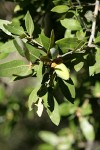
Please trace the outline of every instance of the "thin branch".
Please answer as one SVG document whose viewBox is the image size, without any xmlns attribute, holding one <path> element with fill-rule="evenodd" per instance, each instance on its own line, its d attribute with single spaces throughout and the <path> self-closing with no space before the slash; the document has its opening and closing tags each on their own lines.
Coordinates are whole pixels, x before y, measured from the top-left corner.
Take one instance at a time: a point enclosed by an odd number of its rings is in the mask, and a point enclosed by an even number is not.
<svg viewBox="0 0 100 150">
<path fill-rule="evenodd" d="M 99 0 L 96 0 L 95 5 L 94 13 L 94 17 L 92 25 L 91 34 L 88 42 L 88 46 L 91 47 L 92 43 L 93 39 L 94 41 L 96 27 L 96 19 L 98 14 L 99 6 Z"/>
<path fill-rule="evenodd" d="M 57 57 L 61 58 L 73 53 L 73 51 L 70 51 L 62 55 L 60 55 Z"/>
</svg>

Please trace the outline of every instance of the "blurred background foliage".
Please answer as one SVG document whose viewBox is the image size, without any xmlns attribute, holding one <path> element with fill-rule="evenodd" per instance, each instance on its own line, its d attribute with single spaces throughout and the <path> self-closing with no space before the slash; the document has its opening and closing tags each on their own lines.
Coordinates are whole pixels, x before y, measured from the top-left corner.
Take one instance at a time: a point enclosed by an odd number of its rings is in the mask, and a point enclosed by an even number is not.
<svg viewBox="0 0 100 150">
<path fill-rule="evenodd" d="M 34 86 L 36 80 L 29 78 L 30 79 L 25 79 L 21 81 L 15 81 L 15 83 L 9 82 L 7 78 L 0 79 L 0 150 L 23 150 L 21 149 L 28 150 L 100 150 L 100 73 L 94 76 L 88 77 L 86 73 L 86 65 L 75 75 L 73 71 L 73 80 L 75 84 L 76 88 L 76 97 L 74 105 L 69 102 L 64 102 L 59 106 L 59 110 L 62 117 L 60 124 L 58 127 L 53 124 L 47 116 L 46 112 L 44 110 L 42 117 L 40 118 L 36 115 L 34 110 L 30 111 L 28 110 L 27 101 L 28 97 Z M 55 14 L 49 12 L 55 5 L 66 4 L 71 2 L 70 0 L 66 1 L 67 0 L 53 0 L 55 1 L 47 0 L 12 0 L 8 1 L 0 0 L 0 18 L 12 21 L 18 24 L 24 25 L 25 14 L 29 11 L 36 25 L 34 36 L 35 38 L 39 32 L 39 26 L 41 26 L 45 29 L 45 33 L 48 37 L 52 28 L 54 29 L 56 35 L 56 39 L 59 39 L 64 36 L 64 29 L 56 20 L 62 16 Z M 0 46 L 9 39 L 6 34 L 0 31 Z M 89 7 L 86 5 L 84 12 L 88 10 L 88 8 L 93 11 L 93 6 Z M 16 57 L 20 57 L 15 55 L 11 55 L 9 59 Z M 76 4 L 80 1 L 76 0 L 71 3 L 77 3 Z M 84 0 L 83 2 L 86 4 Z"/>
</svg>

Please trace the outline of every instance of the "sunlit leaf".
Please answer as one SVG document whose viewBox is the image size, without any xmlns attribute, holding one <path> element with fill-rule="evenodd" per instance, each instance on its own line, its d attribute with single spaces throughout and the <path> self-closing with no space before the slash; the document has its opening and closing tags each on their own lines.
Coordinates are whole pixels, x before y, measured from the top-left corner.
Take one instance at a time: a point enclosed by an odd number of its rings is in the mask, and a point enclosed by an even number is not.
<svg viewBox="0 0 100 150">
<path fill-rule="evenodd" d="M 68 68 L 62 63 L 58 64 L 57 64 L 54 69 L 55 69 L 55 71 L 58 77 L 59 77 L 65 80 L 68 80 L 70 76 Z"/>
<path fill-rule="evenodd" d="M 4 28 L 4 24 L 5 25 L 12 23 L 9 21 L 0 19 L 0 29 L 8 35 L 11 35 L 11 33 L 7 30 Z"/>
<path fill-rule="evenodd" d="M 47 36 L 46 37 L 43 31 L 42 31 L 39 37 L 40 37 L 41 42 L 45 49 L 48 50 L 49 50 L 50 40 Z"/>
<path fill-rule="evenodd" d="M 30 59 L 33 63 L 34 62 L 38 59 L 39 60 L 40 53 L 39 49 L 34 47 L 31 45 L 27 43 L 25 43 L 25 45 L 29 52 Z"/>
<path fill-rule="evenodd" d="M 1 60 L 5 58 L 10 54 L 8 53 L 0 53 L 0 60 Z"/>
<path fill-rule="evenodd" d="M 37 104 L 35 104 L 37 107 L 37 114 L 40 118 L 43 112 L 43 109 L 44 107 L 42 103 L 42 98 L 40 96 Z"/>
<path fill-rule="evenodd" d="M 37 93 L 40 88 L 41 85 L 39 85 L 36 87 L 35 88 L 31 93 L 29 96 L 28 102 L 28 106 L 30 111 L 34 108 L 32 108 L 33 103 L 36 103 L 39 97 L 38 97 Z"/>
<path fill-rule="evenodd" d="M 73 50 L 77 49 L 84 44 L 84 40 L 79 40 L 76 38 L 65 38 L 61 39 L 57 41 L 56 42 L 57 45 L 59 46 L 63 53 L 65 53 L 69 51 L 69 50 Z"/>
<path fill-rule="evenodd" d="M 84 62 L 79 62 L 78 64 L 74 65 L 74 68 L 77 72 L 81 70 L 84 64 Z"/>
<path fill-rule="evenodd" d="M 20 35 L 25 35 L 25 33 L 23 27 L 17 25 L 12 23 L 13 24 L 4 25 L 5 29 L 12 33 L 13 34 L 18 35 L 22 36 Z"/>
<path fill-rule="evenodd" d="M 59 5 L 57 6 L 56 6 L 50 11 L 58 13 L 63 13 L 68 11 L 69 7 L 65 5 Z"/>
<path fill-rule="evenodd" d="M 0 52 L 10 53 L 16 51 L 17 51 L 17 50 L 13 42 L 13 40 L 10 40 L 4 43 L 4 44 L 0 46 Z"/>
<path fill-rule="evenodd" d="M 80 30 L 81 29 L 81 25 L 80 24 L 77 20 L 73 19 L 68 19 L 66 18 L 62 20 L 61 21 L 62 26 L 63 26 L 68 29 L 71 30 L 75 31 L 76 30 Z"/>
<path fill-rule="evenodd" d="M 19 37 L 15 37 L 14 44 L 16 48 L 21 56 L 26 57 L 27 60 L 30 60 L 30 57 L 29 52 L 25 44 Z"/>
<path fill-rule="evenodd" d="M 0 77 L 7 77 L 15 75 L 19 75 L 22 76 L 27 75 L 32 73 L 32 71 L 29 65 L 27 64 L 22 60 L 15 60 L 1 64 L 0 65 Z"/>
<path fill-rule="evenodd" d="M 34 24 L 31 16 L 29 12 L 30 11 L 28 11 L 25 17 L 25 23 L 26 29 L 29 35 L 32 36 L 32 34 L 34 30 Z"/>
<path fill-rule="evenodd" d="M 59 108 L 58 104 L 55 98 L 54 99 L 54 110 L 52 112 L 48 110 L 47 111 L 50 118 L 53 123 L 58 126 L 60 122 L 60 119 Z"/>
</svg>

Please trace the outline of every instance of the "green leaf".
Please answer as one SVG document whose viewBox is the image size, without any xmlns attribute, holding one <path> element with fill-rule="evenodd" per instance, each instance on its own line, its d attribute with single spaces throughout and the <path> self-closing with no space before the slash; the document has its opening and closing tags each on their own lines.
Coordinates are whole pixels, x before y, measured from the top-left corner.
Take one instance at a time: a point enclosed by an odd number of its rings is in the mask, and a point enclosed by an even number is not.
<svg viewBox="0 0 100 150">
<path fill-rule="evenodd" d="M 76 36 L 78 39 L 79 40 L 83 40 L 85 38 L 86 32 L 83 32 L 83 30 L 80 30 L 76 32 Z"/>
<path fill-rule="evenodd" d="M 90 10 L 86 12 L 85 15 L 84 15 L 88 22 L 89 21 L 93 21 L 94 20 L 94 16 L 92 10 L 91 12 Z"/>
<path fill-rule="evenodd" d="M 96 82 L 94 87 L 92 91 L 94 97 L 99 98 L 100 98 L 100 82 Z"/>
<path fill-rule="evenodd" d="M 65 102 L 59 105 L 59 111 L 61 116 L 65 116 L 72 115 L 76 112 L 77 108 L 78 107 L 74 104 L 73 106 L 73 104 L 69 102 Z"/>
<path fill-rule="evenodd" d="M 29 52 L 25 44 L 19 37 L 15 37 L 14 44 L 20 55 L 27 58 L 27 60 L 30 60 L 30 57 Z"/>
<path fill-rule="evenodd" d="M 89 75 L 91 76 L 95 74 L 95 66 L 89 66 Z"/>
<path fill-rule="evenodd" d="M 70 32 L 72 31 L 68 29 L 67 29 L 66 30 L 64 36 L 64 38 L 74 38 L 76 36 Z"/>
<path fill-rule="evenodd" d="M 84 65 L 84 62 L 79 62 L 78 64 L 74 65 L 74 68 L 77 72 L 81 70 Z"/>
<path fill-rule="evenodd" d="M 0 60 L 1 60 L 5 58 L 10 54 L 8 53 L 0 53 Z"/>
<path fill-rule="evenodd" d="M 80 45 L 81 47 L 84 43 L 84 40 L 79 40 L 76 38 L 65 38 L 61 39 L 57 41 L 56 42 L 57 45 L 59 46 L 63 53 L 65 53 L 69 51 L 70 50 L 74 50 L 80 48 Z"/>
<path fill-rule="evenodd" d="M 94 43 L 97 44 L 95 43 L 100 43 L 100 36 L 97 36 L 95 39 Z"/>
<path fill-rule="evenodd" d="M 44 48 L 48 51 L 50 46 L 50 39 L 46 36 L 45 35 L 43 31 L 42 31 L 39 37 L 40 37 L 41 42 Z"/>
<path fill-rule="evenodd" d="M 61 63 L 59 64 L 57 64 L 54 69 L 55 69 L 55 71 L 58 77 L 59 77 L 65 80 L 68 80 L 70 76 L 68 68 L 64 65 L 66 64 Z"/>
<path fill-rule="evenodd" d="M 80 30 L 81 29 L 81 25 L 80 24 L 77 20 L 73 19 L 68 19 L 66 18 L 60 21 L 62 25 L 63 26 L 68 29 L 73 31 Z"/>
<path fill-rule="evenodd" d="M 43 141 L 52 145 L 56 145 L 58 143 L 58 139 L 57 135 L 49 131 L 40 131 L 39 134 L 39 136 Z M 48 139 L 48 137 L 49 137 L 49 138 Z"/>
<path fill-rule="evenodd" d="M 60 13 L 64 13 L 68 11 L 69 7 L 65 5 L 57 5 L 59 6 L 55 6 L 51 11 L 53 12 Z"/>
<path fill-rule="evenodd" d="M 94 65 L 93 66 L 89 66 L 89 72 L 90 76 L 96 74 L 100 73 L 100 48 L 96 48 L 96 52 L 95 61 L 96 61 Z"/>
<path fill-rule="evenodd" d="M 42 97 L 47 93 L 47 89 L 46 85 L 42 85 L 38 92 L 37 93 L 38 97 Z"/>
<path fill-rule="evenodd" d="M 38 59 L 39 61 L 40 53 L 39 49 L 34 47 L 31 45 L 27 43 L 25 43 L 25 45 L 29 52 L 30 57 L 30 61 L 34 62 Z"/>
<path fill-rule="evenodd" d="M 20 76 L 24 76 L 28 75 L 32 73 L 30 66 L 23 61 L 21 60 L 15 60 L 1 64 L 0 65 L 0 77 L 7 77 L 15 75 L 18 76 L 19 75 Z"/>
<path fill-rule="evenodd" d="M 49 49 L 52 49 L 50 48 L 54 47 L 55 41 L 54 29 L 53 31 L 52 29 L 50 37 Z"/>
<path fill-rule="evenodd" d="M 88 115 L 92 114 L 92 107 L 90 103 L 89 105 L 89 101 L 86 100 L 81 107 L 81 112 L 82 116 Z"/>
<path fill-rule="evenodd" d="M 59 108 L 58 104 L 55 98 L 54 99 L 54 110 L 52 112 L 49 110 L 47 110 L 49 116 L 51 120 L 54 124 L 58 126 L 60 122 L 60 119 Z"/>
<path fill-rule="evenodd" d="M 40 61 L 39 65 L 38 66 L 37 73 L 37 77 L 39 80 L 40 78 L 42 82 L 42 75 L 43 77 L 42 73 L 43 67 L 43 62 Z"/>
<path fill-rule="evenodd" d="M 46 144 L 39 144 L 38 149 L 39 150 L 53 150 L 54 149 L 53 146 L 45 143 Z"/>
<path fill-rule="evenodd" d="M 1 84 L 0 87 L 0 103 L 4 101 L 3 100 L 5 99 L 6 92 L 5 94 L 5 89 Z"/>
<path fill-rule="evenodd" d="M 6 25 L 12 23 L 9 21 L 0 19 L 0 29 L 8 35 L 11 35 L 11 33 L 7 30 L 4 28 L 4 23 Z"/>
<path fill-rule="evenodd" d="M 28 102 L 28 106 L 30 111 L 34 108 L 32 108 L 33 103 L 36 103 L 39 97 L 38 97 L 37 93 L 40 88 L 41 85 L 39 85 L 36 87 L 35 88 L 31 93 L 29 96 Z"/>
<path fill-rule="evenodd" d="M 13 40 L 10 40 L 4 43 L 4 44 L 0 46 L 0 52 L 9 53 L 16 51 L 17 51 L 17 50 L 13 42 Z"/>
<path fill-rule="evenodd" d="M 79 118 L 80 125 L 81 131 L 82 129 L 83 134 L 85 137 L 87 141 L 94 141 L 95 137 L 95 134 L 93 126 L 90 124 L 86 118 L 80 117 L 82 118 Z"/>
<path fill-rule="evenodd" d="M 97 36 L 94 41 L 95 45 L 97 43 L 100 43 L 100 32 L 98 30 Z"/>
<path fill-rule="evenodd" d="M 29 12 L 30 11 L 28 11 L 25 17 L 25 23 L 26 29 L 29 35 L 32 36 L 32 34 L 34 30 L 34 24 L 31 16 Z"/>
<path fill-rule="evenodd" d="M 59 78 L 58 81 L 59 86 L 63 94 L 66 98 L 66 99 L 72 103 L 74 102 L 75 94 L 75 88 L 73 83 L 71 79 L 66 81 L 63 80 Z"/>
<path fill-rule="evenodd" d="M 13 34 L 18 35 L 22 36 L 20 35 L 25 35 L 24 29 L 22 27 L 12 23 L 13 24 L 4 25 L 5 29 L 12 33 Z"/>
</svg>

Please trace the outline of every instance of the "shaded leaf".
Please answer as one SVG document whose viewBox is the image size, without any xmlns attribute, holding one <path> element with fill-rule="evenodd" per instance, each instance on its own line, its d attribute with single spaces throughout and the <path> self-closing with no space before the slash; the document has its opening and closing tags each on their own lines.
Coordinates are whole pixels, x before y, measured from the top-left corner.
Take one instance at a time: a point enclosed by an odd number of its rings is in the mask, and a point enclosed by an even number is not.
<svg viewBox="0 0 100 150">
<path fill-rule="evenodd" d="M 64 81 L 59 78 L 58 80 L 59 86 L 63 94 L 66 98 L 66 99 L 72 103 L 74 102 L 75 94 L 75 88 L 73 83 L 71 79 L 68 81 L 69 80 L 65 81 Z"/>
<path fill-rule="evenodd" d="M 47 87 L 44 85 L 42 85 L 38 92 L 37 91 L 37 95 L 40 97 L 43 97 L 47 92 Z"/>
<path fill-rule="evenodd" d="M 42 97 L 43 99 L 43 103 L 46 109 L 47 108 L 49 107 L 48 100 L 48 94 L 47 93 Z"/>
</svg>

